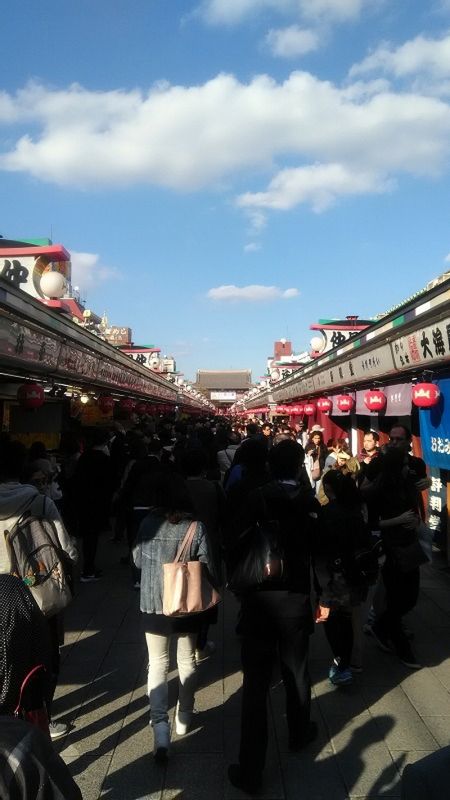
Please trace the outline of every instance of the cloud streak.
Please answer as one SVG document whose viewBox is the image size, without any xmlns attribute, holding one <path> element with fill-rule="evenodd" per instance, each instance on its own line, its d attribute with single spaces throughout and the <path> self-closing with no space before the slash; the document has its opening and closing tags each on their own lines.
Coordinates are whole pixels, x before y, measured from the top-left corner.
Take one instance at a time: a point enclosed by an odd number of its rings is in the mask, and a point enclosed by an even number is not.
<svg viewBox="0 0 450 800">
<path fill-rule="evenodd" d="M 224 285 L 210 289 L 207 294 L 208 298 L 214 301 L 235 302 L 239 301 L 250 302 L 267 302 L 282 299 L 291 299 L 299 296 L 300 292 L 295 288 L 290 288 L 283 290 L 275 286 L 251 285 L 240 287 L 233 285 Z"/>
<path fill-rule="evenodd" d="M 345 21 L 357 18 L 363 10 L 377 5 L 379 0 L 204 0 L 198 8 L 198 12 L 209 25 L 236 25 L 250 17 L 268 10 L 283 15 L 290 15 L 303 17 L 314 20 L 330 20 Z"/>
<path fill-rule="evenodd" d="M 266 42 L 272 54 L 279 57 L 286 58 L 294 58 L 308 53 L 318 49 L 320 41 L 318 33 L 308 29 L 303 29 L 296 25 L 294 25 L 281 29 L 271 29 L 266 37 Z"/>
<path fill-rule="evenodd" d="M 119 278 L 119 270 L 101 264 L 100 255 L 91 253 L 72 251 L 71 252 L 71 271 L 72 275 L 71 280 L 72 285 L 78 287 L 82 293 L 93 289 L 100 284 Z"/>
</svg>

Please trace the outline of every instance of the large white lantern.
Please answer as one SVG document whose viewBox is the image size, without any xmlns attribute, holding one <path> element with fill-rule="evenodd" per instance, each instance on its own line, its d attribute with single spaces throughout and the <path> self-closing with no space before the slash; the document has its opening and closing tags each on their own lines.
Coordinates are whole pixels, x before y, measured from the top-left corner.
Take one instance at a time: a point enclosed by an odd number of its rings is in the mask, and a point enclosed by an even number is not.
<svg viewBox="0 0 450 800">
<path fill-rule="evenodd" d="M 40 288 L 45 295 L 50 298 L 60 298 L 65 294 L 67 286 L 65 277 L 62 273 L 55 271 L 48 271 L 43 273 L 40 282 Z"/>
<path fill-rule="evenodd" d="M 324 349 L 325 345 L 325 340 L 323 336 L 321 335 L 316 335 L 318 336 L 313 336 L 310 341 L 310 345 L 313 352 L 320 353 Z"/>
</svg>

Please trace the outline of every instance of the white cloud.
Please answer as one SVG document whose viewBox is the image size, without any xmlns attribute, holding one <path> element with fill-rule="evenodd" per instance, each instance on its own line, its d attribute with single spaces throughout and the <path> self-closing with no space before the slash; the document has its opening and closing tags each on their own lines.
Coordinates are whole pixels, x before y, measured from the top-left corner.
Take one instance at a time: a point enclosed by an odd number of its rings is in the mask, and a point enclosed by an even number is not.
<svg viewBox="0 0 450 800">
<path fill-rule="evenodd" d="M 380 180 L 377 175 L 361 172 L 353 173 L 339 164 L 317 164 L 305 168 L 289 169 L 282 170 L 273 178 L 265 192 L 245 193 L 238 198 L 237 203 L 242 208 L 260 208 L 284 210 L 291 209 L 301 203 L 309 202 L 316 212 L 321 212 L 333 204 L 338 196 L 361 194 L 372 192 L 386 191 L 389 187 L 387 183 Z"/>
<path fill-rule="evenodd" d="M 82 293 L 93 289 L 100 284 L 115 279 L 119 278 L 119 272 L 114 268 L 102 265 L 98 254 L 82 252 L 78 252 L 71 250 L 71 270 L 72 274 L 71 279 L 72 286 L 77 286 Z"/>
<path fill-rule="evenodd" d="M 356 18 L 365 7 L 369 8 L 378 4 L 379 0 L 205 0 L 199 7 L 199 12 L 209 24 L 217 25 L 224 24 L 229 25 L 238 24 L 250 16 L 268 10 L 282 14 L 292 14 L 297 17 L 301 16 L 311 19 L 322 19 L 343 21 Z"/>
<path fill-rule="evenodd" d="M 413 75 L 428 75 L 434 78 L 441 78 L 450 77 L 450 34 L 438 39 L 427 38 L 420 35 L 396 48 L 388 43 L 380 46 L 361 62 L 352 66 L 350 70 L 350 76 L 361 75 L 376 71 L 391 74 L 398 78 L 402 78 Z"/>
<path fill-rule="evenodd" d="M 2 108 L 10 109 L 14 123 L 3 140 L 14 143 L 0 155 L 0 169 L 26 173 L 38 179 L 63 186 L 96 189 L 146 184 L 186 191 L 222 186 L 237 175 L 241 181 L 246 174 L 273 176 L 268 191 L 278 193 L 282 182 L 293 196 L 299 192 L 299 202 L 312 202 L 316 208 L 328 204 L 319 198 L 325 187 L 333 199 L 340 195 L 377 191 L 392 187 L 390 180 L 403 172 L 412 175 L 439 175 L 447 166 L 450 153 L 450 106 L 442 98 L 426 96 L 417 91 L 394 92 L 385 80 L 357 81 L 343 87 L 296 70 L 281 84 L 263 74 L 244 84 L 231 75 L 221 74 L 198 86 L 157 85 L 145 94 L 138 91 L 93 92 L 76 85 L 56 92 L 32 83 L 15 95 L 1 95 Z M 274 207 L 274 197 L 257 204 L 240 203 L 247 208 L 250 224 L 249 239 L 262 230 L 267 220 L 262 208 Z M 282 170 L 285 158 L 299 165 L 298 169 Z"/>
<path fill-rule="evenodd" d="M 199 7 L 199 11 L 207 23 L 214 25 L 220 24 L 233 25 L 241 22 L 242 20 L 251 15 L 267 9 L 272 9 L 276 11 L 294 10 L 296 4 L 294 0 L 205 0 Z"/>
<path fill-rule="evenodd" d="M 207 297 L 215 301 L 236 301 L 259 302 L 264 302 L 281 299 L 290 299 L 299 296 L 299 290 L 295 288 L 291 288 L 284 290 L 274 286 L 252 285 L 242 287 L 238 287 L 234 285 L 223 285 L 218 287 L 209 289 Z"/>
<path fill-rule="evenodd" d="M 257 242 L 251 242 L 244 245 L 244 252 L 256 252 L 260 250 L 261 250 L 261 244 Z"/>
<path fill-rule="evenodd" d="M 446 263 L 450 263 L 450 253 L 448 254 L 447 255 L 444 260 Z"/>
<path fill-rule="evenodd" d="M 296 25 L 293 25 L 286 28 L 270 30 L 266 37 L 266 41 L 273 55 L 285 58 L 292 58 L 298 56 L 304 55 L 317 49 L 319 45 L 319 37 L 317 32 L 307 29 L 303 29 Z"/>
</svg>

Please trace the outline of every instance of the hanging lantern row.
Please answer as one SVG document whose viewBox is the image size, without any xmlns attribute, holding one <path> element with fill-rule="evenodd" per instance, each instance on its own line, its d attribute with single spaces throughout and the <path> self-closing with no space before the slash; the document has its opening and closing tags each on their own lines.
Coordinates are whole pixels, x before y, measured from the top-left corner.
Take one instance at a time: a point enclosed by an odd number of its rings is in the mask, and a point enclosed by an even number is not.
<svg viewBox="0 0 450 800">
<path fill-rule="evenodd" d="M 440 391 L 438 384 L 422 382 L 412 386 L 412 403 L 418 408 L 431 408 L 439 403 Z M 317 401 L 291 406 L 277 406 L 277 413 L 287 413 L 301 415 L 312 416 L 316 409 L 322 413 L 329 414 L 334 406 L 332 400 L 326 397 L 321 397 Z M 380 413 L 385 410 L 387 403 L 387 395 L 380 389 L 373 389 L 366 392 L 363 399 L 365 407 L 372 413 Z M 349 394 L 341 394 L 335 400 L 336 406 L 342 412 L 350 413 L 355 407 L 355 398 Z"/>
</svg>

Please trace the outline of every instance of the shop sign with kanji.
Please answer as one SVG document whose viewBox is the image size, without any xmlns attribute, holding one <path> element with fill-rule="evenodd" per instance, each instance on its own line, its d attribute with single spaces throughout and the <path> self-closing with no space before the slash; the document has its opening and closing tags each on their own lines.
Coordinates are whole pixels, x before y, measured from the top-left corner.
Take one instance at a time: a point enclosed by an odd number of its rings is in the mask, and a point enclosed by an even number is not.
<svg viewBox="0 0 450 800">
<path fill-rule="evenodd" d="M 395 369 L 391 351 L 389 345 L 384 345 L 375 349 L 361 353 L 354 351 L 354 355 L 339 364 L 320 371 L 313 378 L 316 390 L 328 390 L 345 385 L 350 385 L 357 380 L 372 379 L 378 376 L 394 373 Z"/>
<path fill-rule="evenodd" d="M 429 326 L 420 328 L 406 336 L 400 337 L 392 342 L 392 347 L 396 368 L 400 370 L 439 361 L 450 359 L 450 317 Z"/>
</svg>

